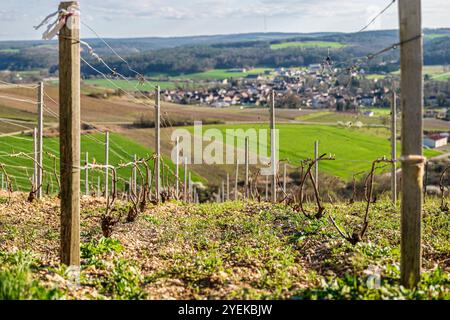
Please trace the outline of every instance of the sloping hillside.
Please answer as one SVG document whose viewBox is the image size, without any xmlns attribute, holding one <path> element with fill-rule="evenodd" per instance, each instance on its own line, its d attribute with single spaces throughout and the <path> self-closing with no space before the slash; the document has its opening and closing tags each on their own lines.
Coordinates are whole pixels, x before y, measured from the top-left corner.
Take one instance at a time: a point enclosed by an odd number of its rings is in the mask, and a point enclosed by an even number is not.
<svg viewBox="0 0 450 320">
<path fill-rule="evenodd" d="M 424 240 L 423 279 L 417 290 L 411 291 L 399 287 L 399 245 L 400 239 L 399 210 L 387 201 L 377 201 L 370 213 L 368 235 L 360 244 L 353 245 L 342 239 L 326 217 L 316 220 L 311 220 L 287 207 L 265 203 L 243 202 L 231 202 L 223 204 L 187 205 L 167 203 L 158 207 L 150 206 L 132 223 L 120 222 L 114 229 L 112 238 L 101 238 L 100 218 L 105 206 L 104 201 L 88 198 L 82 200 L 81 238 L 82 269 L 79 283 L 72 272 L 58 263 L 59 233 L 59 205 L 57 200 L 49 198 L 33 204 L 27 203 L 24 196 L 16 195 L 10 206 L 6 205 L 4 195 L 0 195 L 0 299 L 54 299 L 58 298 L 111 299 L 369 299 L 450 299 L 450 259 L 448 217 L 438 209 L 437 201 L 427 200 L 424 214 Z M 332 215 L 343 228 L 351 230 L 361 223 L 364 204 L 356 202 L 354 205 L 338 204 L 327 206 L 327 215 Z M 127 203 L 118 203 L 116 215 L 127 210 Z"/>
</svg>

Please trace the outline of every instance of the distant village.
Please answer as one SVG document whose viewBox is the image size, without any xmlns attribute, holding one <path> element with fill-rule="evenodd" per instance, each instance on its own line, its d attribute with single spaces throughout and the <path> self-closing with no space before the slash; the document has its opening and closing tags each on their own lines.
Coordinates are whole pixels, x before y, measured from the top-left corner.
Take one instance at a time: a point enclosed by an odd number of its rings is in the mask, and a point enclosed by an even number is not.
<svg viewBox="0 0 450 320">
<path fill-rule="evenodd" d="M 223 108 L 233 106 L 267 106 L 270 102 L 272 89 L 276 94 L 276 106 L 283 108 L 294 108 L 333 109 L 337 111 L 354 111 L 362 112 L 369 116 L 374 115 L 370 108 L 379 107 L 389 107 L 391 102 L 390 90 L 393 84 L 398 86 L 398 80 L 389 75 L 381 79 L 366 77 L 364 69 L 341 74 L 337 78 L 320 64 L 315 64 L 303 69 L 295 68 L 290 69 L 280 68 L 260 74 L 249 73 L 246 77 L 231 78 L 220 81 L 213 81 L 203 82 L 194 89 L 182 88 L 163 91 L 163 97 L 164 101 L 180 104 L 190 104 L 205 105 L 216 108 Z M 449 106 L 450 102 L 450 81 L 441 83 L 441 88 L 425 88 L 425 105 L 427 109 L 424 116 L 446 120 L 450 120 Z M 248 70 L 238 69 L 241 75 Z"/>
<path fill-rule="evenodd" d="M 197 81 L 185 80 L 179 83 L 178 88 L 163 90 L 162 99 L 167 102 L 185 105 L 204 105 L 213 108 L 242 107 L 267 107 L 270 102 L 274 90 L 276 107 L 281 108 L 327 110 L 358 113 L 368 117 L 375 116 L 374 108 L 390 108 L 392 96 L 390 92 L 392 87 L 399 87 L 399 78 L 388 74 L 375 77 L 366 74 L 364 70 L 347 70 L 336 75 L 335 71 L 327 68 L 322 64 L 313 64 L 306 68 L 279 68 L 256 74 L 247 69 L 231 69 L 228 73 L 236 73 L 236 77 L 232 77 L 220 81 L 216 80 L 207 80 Z M 450 80 L 446 81 L 426 81 L 424 91 L 424 104 L 425 108 L 424 117 L 450 121 Z M 425 135 L 423 145 L 428 148 L 439 148 L 448 146 L 450 129 L 446 132 L 435 132 Z M 0 76 L 14 82 L 19 83 L 28 80 L 4 70 Z M 153 95 L 152 91 L 146 94 Z M 162 79 L 149 79 L 153 81 Z M 49 79 L 53 81 L 58 79 Z"/>
</svg>

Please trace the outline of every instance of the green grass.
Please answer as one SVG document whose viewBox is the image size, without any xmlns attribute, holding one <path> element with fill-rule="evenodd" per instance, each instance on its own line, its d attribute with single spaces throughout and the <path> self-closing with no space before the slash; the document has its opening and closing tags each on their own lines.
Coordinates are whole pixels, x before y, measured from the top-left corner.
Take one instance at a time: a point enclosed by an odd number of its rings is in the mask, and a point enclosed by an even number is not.
<svg viewBox="0 0 450 320">
<path fill-rule="evenodd" d="M 448 81 L 450 78 L 450 72 L 446 72 L 448 73 L 444 73 L 432 76 L 432 80 L 443 81 Z"/>
<path fill-rule="evenodd" d="M 449 72 L 445 70 L 443 65 L 427 65 L 423 66 L 423 72 L 422 70 L 423 75 L 428 75 L 432 80 L 443 81 L 447 81 L 450 77 L 450 72 Z M 391 73 L 394 75 L 400 75 L 400 70 L 395 71 Z"/>
<path fill-rule="evenodd" d="M 33 273 L 37 262 L 29 252 L 19 252 L 21 251 L 12 253 L 0 252 L 0 300 L 29 300 L 33 299 L 44 300 L 50 300 L 62 298 L 63 292 L 57 288 L 49 288 L 33 277 Z"/>
<path fill-rule="evenodd" d="M 175 82 L 169 81 L 151 82 L 147 82 L 141 85 L 138 80 L 128 80 L 130 81 L 122 80 L 111 80 L 109 81 L 105 79 L 88 79 L 83 82 L 88 85 L 103 87 L 104 88 L 116 90 L 118 86 L 124 90 L 131 91 L 146 91 L 153 92 L 156 88 L 153 86 L 159 85 L 163 89 L 171 89 L 176 88 Z"/>
<path fill-rule="evenodd" d="M 33 143 L 30 136 L 14 136 L 0 137 L 0 162 L 6 165 L 7 172 L 12 178 L 14 190 L 29 191 L 30 189 L 29 177 L 33 174 L 33 161 L 25 157 L 20 157 L 12 158 L 7 154 L 23 152 L 32 154 L 33 150 Z M 148 157 L 153 151 L 144 147 L 137 143 L 118 134 L 110 133 L 110 146 L 109 163 L 113 165 L 132 161 L 131 155 L 135 154 L 140 158 Z M 85 155 L 86 151 L 89 155 L 89 161 L 101 164 L 105 163 L 104 146 L 104 136 L 100 134 L 95 134 L 91 136 L 82 135 L 81 140 L 81 164 L 84 165 Z M 44 138 L 44 193 L 49 183 L 49 191 L 57 192 L 57 186 L 55 178 L 53 174 L 53 161 L 46 152 L 59 156 L 59 138 Z M 89 175 L 89 181 L 91 190 L 96 190 L 98 177 L 100 177 L 102 189 L 104 182 L 104 172 L 90 170 Z M 119 191 L 123 190 L 125 183 L 129 179 L 131 172 L 131 168 L 126 168 L 118 170 L 119 181 L 117 186 Z M 85 191 L 85 174 L 82 169 L 81 176 L 81 190 Z M 174 172 L 174 166 L 168 157 L 164 157 L 164 161 L 168 164 Z M 198 181 L 203 180 L 193 173 L 192 179 Z M 184 174 L 184 170 L 180 166 L 180 175 Z M 59 173 L 59 160 L 57 160 L 57 167 Z"/>
<path fill-rule="evenodd" d="M 185 83 L 190 80 L 192 81 L 221 80 L 233 78 L 244 78 L 250 75 L 264 75 L 265 71 L 273 72 L 273 68 L 253 68 L 255 69 L 250 69 L 245 72 L 239 69 L 214 69 L 202 72 L 177 75 L 172 76 L 161 74 L 148 75 L 154 78 L 162 77 L 168 79 L 167 81 L 149 82 L 141 86 L 137 80 L 112 80 L 116 85 L 121 87 L 125 90 L 135 90 L 150 91 L 154 90 L 153 85 L 159 85 L 163 89 L 173 89 L 177 87 L 195 86 L 195 84 Z M 105 79 L 88 79 L 83 82 L 87 85 L 97 86 L 110 89 L 117 89 L 117 87 Z"/>
<path fill-rule="evenodd" d="M 450 37 L 450 34 L 426 34 L 425 37 L 426 38 L 431 40 L 439 38 Z"/>
<path fill-rule="evenodd" d="M 288 48 L 312 48 L 316 47 L 323 48 L 328 48 L 339 49 L 345 47 L 346 45 L 338 42 L 316 41 L 304 41 L 300 42 L 296 41 L 297 42 L 288 42 L 276 44 L 273 44 L 270 46 L 272 50 L 276 50 Z"/>
<path fill-rule="evenodd" d="M 385 78 L 387 76 L 380 74 L 367 74 L 365 77 L 370 80 L 380 80 Z"/>
<path fill-rule="evenodd" d="M 438 199 L 429 197 L 423 207 L 422 229 L 423 259 L 421 281 L 416 289 L 409 290 L 400 286 L 400 204 L 394 205 L 383 196 L 371 206 L 367 231 L 362 241 L 354 245 L 342 239 L 327 217 L 332 216 L 346 231 L 361 227 L 365 203 L 357 202 L 351 205 L 344 203 L 325 204 L 327 216 L 312 220 L 284 205 L 244 201 L 195 205 L 191 204 L 166 203 L 157 207 L 149 206 L 134 223 L 121 223 L 110 239 L 100 238 L 99 217 L 105 208 L 103 203 L 85 200 L 81 214 L 81 269 L 79 287 L 73 287 L 66 267 L 59 264 L 59 214 L 49 213 L 49 207 L 58 212 L 59 200 L 49 198 L 33 204 L 17 198 L 13 213 L 10 208 L 0 208 L 1 229 L 0 236 L 0 298 L 19 299 L 186 299 L 270 299 L 335 300 L 400 299 L 427 300 L 450 299 L 450 277 L 448 266 L 450 228 L 447 215 L 440 210 Z M 314 203 L 307 203 L 306 208 L 313 211 Z M 53 288 L 66 287 L 65 293 Z M 30 233 L 35 237 L 30 241 Z"/>
<path fill-rule="evenodd" d="M 196 81 L 205 80 L 220 80 L 232 78 L 244 78 L 249 75 L 255 75 L 264 74 L 265 71 L 273 72 L 273 69 L 267 68 L 255 68 L 246 71 L 248 72 L 243 72 L 237 68 L 235 71 L 231 69 L 215 69 L 199 73 L 186 74 L 181 76 L 174 76 L 174 79 L 188 79 Z"/>
<path fill-rule="evenodd" d="M 363 115 L 354 115 L 349 113 L 335 112 L 330 112 L 326 111 L 322 112 L 317 112 L 296 118 L 296 120 L 310 122 L 325 123 L 329 123 L 336 124 L 340 121 L 345 123 L 350 122 L 354 123 L 358 121 L 362 122 L 365 125 L 383 125 L 383 116 L 389 116 L 390 112 L 388 109 L 372 108 L 363 111 L 374 111 L 375 116 L 371 117 Z"/>
<path fill-rule="evenodd" d="M 277 126 L 280 136 L 280 159 L 288 159 L 291 164 L 298 165 L 301 160 L 313 157 L 314 143 L 318 139 L 320 143 L 320 153 L 326 153 L 336 155 L 336 161 L 325 161 L 320 164 L 320 170 L 328 174 L 350 180 L 354 173 L 361 171 L 369 171 L 372 161 L 380 157 L 385 156 L 389 157 L 390 153 L 390 144 L 387 130 L 382 128 L 368 129 L 346 128 L 321 125 L 308 125 L 285 124 Z M 267 125 L 220 125 L 218 126 L 204 126 L 204 130 L 211 128 L 217 128 L 225 135 L 226 129 L 268 129 Z M 245 135 L 240 135 L 237 140 L 237 145 L 244 146 Z M 429 157 L 440 153 L 432 150 L 425 150 L 425 155 Z M 251 148 L 251 152 L 256 152 L 256 148 Z M 400 145 L 398 151 L 400 154 Z"/>
<path fill-rule="evenodd" d="M 18 53 L 21 51 L 18 49 L 0 49 L 0 53 L 5 53 L 10 54 L 14 53 Z"/>
</svg>

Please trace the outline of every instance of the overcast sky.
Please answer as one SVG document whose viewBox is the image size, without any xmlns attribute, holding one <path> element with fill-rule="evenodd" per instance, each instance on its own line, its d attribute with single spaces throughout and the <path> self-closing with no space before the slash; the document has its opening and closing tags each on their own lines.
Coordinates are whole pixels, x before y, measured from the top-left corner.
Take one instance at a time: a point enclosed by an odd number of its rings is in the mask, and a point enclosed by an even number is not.
<svg viewBox="0 0 450 320">
<path fill-rule="evenodd" d="M 387 5 L 391 0 L 80 0 L 82 19 L 103 36 L 118 38 L 124 37 L 173 36 L 262 32 L 301 32 L 334 31 L 352 32 L 357 30 L 369 21 L 371 17 Z M 46 15 L 56 10 L 59 0 L 0 0 L 0 40 L 39 39 L 42 32 L 33 29 Z M 423 25 L 428 28 L 437 27 L 450 27 L 450 0 L 423 0 Z M 392 29 L 398 26 L 397 6 L 395 3 L 370 29 Z M 90 37 L 94 36 L 87 30 L 82 30 L 82 37 Z"/>
</svg>

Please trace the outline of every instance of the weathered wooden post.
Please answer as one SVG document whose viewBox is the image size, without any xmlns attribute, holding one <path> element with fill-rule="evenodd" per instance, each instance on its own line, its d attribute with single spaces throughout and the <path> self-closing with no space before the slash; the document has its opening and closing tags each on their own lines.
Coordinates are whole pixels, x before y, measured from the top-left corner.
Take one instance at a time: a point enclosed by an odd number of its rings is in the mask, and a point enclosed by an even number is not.
<svg viewBox="0 0 450 320">
<path fill-rule="evenodd" d="M 235 187 L 234 194 L 234 199 L 235 201 L 238 200 L 238 187 L 239 171 L 239 161 L 240 160 L 236 159 L 236 165 L 235 180 L 235 184 L 234 189 Z"/>
<path fill-rule="evenodd" d="M 314 177 L 316 184 L 316 185 L 319 190 L 319 163 L 320 162 L 316 161 L 314 169 Z M 319 141 L 315 141 L 314 148 L 314 159 L 318 159 L 319 155 Z"/>
<path fill-rule="evenodd" d="M 100 176 L 98 176 L 97 179 L 97 197 L 100 197 L 101 195 L 101 187 Z"/>
<path fill-rule="evenodd" d="M 59 73 L 60 121 L 59 125 L 60 131 L 60 147 L 61 203 L 61 245 L 60 252 L 61 262 L 69 266 L 80 266 L 80 260 L 80 146 L 80 36 L 79 32 L 80 18 L 76 13 L 67 18 L 67 22 L 61 29 L 59 33 Z M 66 10 L 79 5 L 75 0 L 68 2 L 61 2 L 58 10 Z"/>
<path fill-rule="evenodd" d="M 106 131 L 105 134 L 105 178 L 105 198 L 108 198 L 109 192 L 109 148 L 109 131 Z"/>
<path fill-rule="evenodd" d="M 245 194 L 246 198 L 249 198 L 250 194 L 249 193 L 249 139 L 247 136 L 245 139 Z"/>
<path fill-rule="evenodd" d="M 269 181 L 268 176 L 264 177 L 266 178 L 265 181 L 265 201 L 269 201 L 268 192 Z"/>
<path fill-rule="evenodd" d="M 155 93 L 155 150 L 156 154 L 155 165 L 155 190 L 157 202 L 161 201 L 160 200 L 161 186 L 161 180 L 160 165 L 161 161 L 160 146 L 160 86 L 156 86 Z"/>
<path fill-rule="evenodd" d="M 33 184 L 33 190 L 37 190 L 35 189 L 39 186 L 37 185 L 38 177 L 38 140 L 37 142 L 38 138 L 37 136 L 38 134 L 37 128 L 34 128 L 33 133 L 33 151 L 34 155 L 33 160 L 33 171 L 34 169 L 32 182 Z"/>
<path fill-rule="evenodd" d="M 86 150 L 85 157 L 85 195 L 89 195 L 89 167 L 88 169 L 89 163 L 89 156 L 87 151 Z"/>
<path fill-rule="evenodd" d="M 391 110 L 391 157 L 392 163 L 391 178 L 391 198 L 394 205 L 397 201 L 397 173 L 396 175 L 397 167 L 397 155 L 396 150 L 397 146 L 396 141 L 397 143 L 397 114 L 396 99 L 397 99 L 395 91 L 393 89 L 392 93 Z"/>
<path fill-rule="evenodd" d="M 37 173 L 36 186 L 38 189 L 36 196 L 41 199 L 43 193 L 42 189 L 43 181 L 43 129 L 44 125 L 43 120 L 44 98 L 44 83 L 39 81 L 37 98 L 38 100 L 38 116 L 37 139 Z"/>
<path fill-rule="evenodd" d="M 188 172 L 187 167 L 187 157 L 185 157 L 184 160 L 184 201 L 187 201 L 187 170 Z"/>
<path fill-rule="evenodd" d="M 222 182 L 222 202 L 225 202 L 225 183 L 223 179 Z"/>
<path fill-rule="evenodd" d="M 179 137 L 177 137 L 176 140 L 176 161 L 175 159 L 176 165 L 176 197 L 178 200 L 179 196 Z"/>
<path fill-rule="evenodd" d="M 283 172 L 283 197 L 285 197 L 286 193 L 287 189 L 286 191 L 287 183 L 287 165 L 288 164 L 284 163 Z"/>
<path fill-rule="evenodd" d="M 192 194 L 192 187 L 191 172 L 188 172 L 188 183 L 189 193 L 188 198 L 189 196 L 189 201 L 191 202 L 193 201 Z"/>
<path fill-rule="evenodd" d="M 420 279 L 421 267 L 421 219 L 423 200 L 422 190 L 423 186 L 423 175 L 425 159 L 422 154 L 423 128 L 422 112 L 423 108 L 423 80 L 422 73 L 423 59 L 422 36 L 421 7 L 421 0 L 399 0 L 399 9 L 401 73 L 402 143 L 402 156 L 400 160 L 402 167 L 401 239 L 401 284 L 408 288 L 414 287 Z"/>
<path fill-rule="evenodd" d="M 273 89 L 272 94 L 270 113 L 270 132 L 271 154 L 272 182 L 271 184 L 272 188 L 272 202 L 276 203 L 277 199 L 277 171 L 278 165 L 276 157 L 276 152 L 277 148 L 276 143 L 276 139 L 275 116 L 275 92 Z"/>
<path fill-rule="evenodd" d="M 230 184 L 229 173 L 227 173 L 226 182 L 226 200 L 229 201 L 230 199 Z"/>
<path fill-rule="evenodd" d="M 132 175 L 132 186 L 133 193 L 137 194 L 137 160 L 137 156 L 138 155 L 134 154 L 133 160 L 134 166 L 133 164 Z"/>
</svg>

